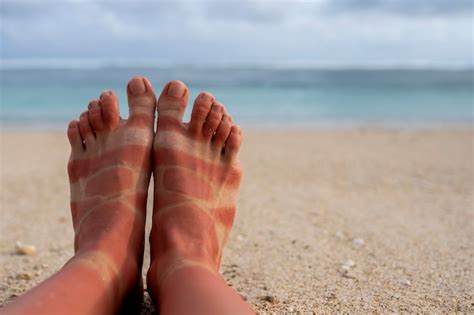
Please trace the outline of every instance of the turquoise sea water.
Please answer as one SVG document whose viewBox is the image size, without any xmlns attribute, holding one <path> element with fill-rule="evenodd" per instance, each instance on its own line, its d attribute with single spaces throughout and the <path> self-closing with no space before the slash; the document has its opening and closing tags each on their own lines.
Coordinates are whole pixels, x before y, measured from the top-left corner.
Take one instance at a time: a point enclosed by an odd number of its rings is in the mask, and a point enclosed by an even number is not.
<svg viewBox="0 0 474 315">
<path fill-rule="evenodd" d="M 147 76 L 152 82 L 158 94 L 167 80 L 180 79 L 190 87 L 191 97 L 195 97 L 200 90 L 212 91 L 227 107 L 236 120 L 244 124 L 261 126 L 298 125 L 312 126 L 327 125 L 365 124 L 390 125 L 416 125 L 435 124 L 439 125 L 472 124 L 474 120 L 473 87 L 474 69 L 460 70 L 312 70 L 290 69 L 223 68 L 217 69 L 193 67 L 159 68 L 103 68 L 93 69 L 1 69 L 0 122 L 2 126 L 10 126 L 63 127 L 71 119 L 78 116 L 90 100 L 97 97 L 103 89 L 114 89 L 120 97 L 122 112 L 126 113 L 126 101 L 125 86 L 130 77 L 139 74 Z"/>
</svg>

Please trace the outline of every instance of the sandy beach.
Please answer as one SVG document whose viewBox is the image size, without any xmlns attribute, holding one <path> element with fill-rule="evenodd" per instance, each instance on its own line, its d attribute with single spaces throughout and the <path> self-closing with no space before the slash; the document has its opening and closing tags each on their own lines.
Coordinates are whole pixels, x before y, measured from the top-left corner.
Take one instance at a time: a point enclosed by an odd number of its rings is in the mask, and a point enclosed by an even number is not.
<svg viewBox="0 0 474 315">
<path fill-rule="evenodd" d="M 319 313 L 350 312 L 457 312 L 474 313 L 474 131 L 470 129 L 390 129 L 300 130 L 254 129 L 245 131 L 245 141 L 241 157 L 245 171 L 236 220 L 225 254 L 221 271 L 230 285 L 260 313 L 314 312 Z M 7 303 L 59 269 L 73 254 L 73 234 L 69 210 L 69 191 L 66 167 L 69 150 L 65 134 L 57 132 L 22 133 L 9 131 L 1 134 L 0 151 L 1 178 L 0 189 L 0 305 Z M 17 241 L 36 246 L 36 255 L 19 255 L 14 252 Z M 145 315 L 155 311 L 147 298 L 142 311 Z M 148 268 L 149 256 L 147 247 L 143 272 Z"/>
</svg>

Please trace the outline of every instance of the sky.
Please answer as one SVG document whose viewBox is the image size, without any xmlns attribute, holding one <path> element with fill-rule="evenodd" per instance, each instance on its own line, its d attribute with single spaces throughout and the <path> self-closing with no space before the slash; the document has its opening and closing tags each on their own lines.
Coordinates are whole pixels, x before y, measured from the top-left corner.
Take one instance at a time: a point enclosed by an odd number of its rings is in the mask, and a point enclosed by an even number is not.
<svg viewBox="0 0 474 315">
<path fill-rule="evenodd" d="M 75 1 L 27 0 L 0 0 L 0 61 L 4 63 L 72 60 L 172 64 L 231 64 L 268 65 L 374 66 L 473 65 L 473 0 L 347 0 L 281 1 L 259 0 L 222 1 L 106 0 Z"/>
</svg>

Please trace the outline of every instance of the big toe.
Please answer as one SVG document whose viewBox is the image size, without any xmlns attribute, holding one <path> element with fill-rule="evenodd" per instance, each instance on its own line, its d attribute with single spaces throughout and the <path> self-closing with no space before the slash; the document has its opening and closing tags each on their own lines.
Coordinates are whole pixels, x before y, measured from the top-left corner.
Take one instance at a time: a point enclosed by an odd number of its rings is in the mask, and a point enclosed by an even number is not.
<svg viewBox="0 0 474 315">
<path fill-rule="evenodd" d="M 129 109 L 129 121 L 140 124 L 144 124 L 147 126 L 151 126 L 153 124 L 155 108 L 156 104 L 156 98 L 151 84 L 148 79 L 138 76 L 130 80 L 127 86 L 127 90 Z"/>
<path fill-rule="evenodd" d="M 173 120 L 177 120 L 181 124 L 188 100 L 188 90 L 186 86 L 183 82 L 177 80 L 173 80 L 166 84 L 159 98 L 157 106 L 158 114 L 158 120 L 162 122 L 164 118 L 169 118 Z"/>
</svg>

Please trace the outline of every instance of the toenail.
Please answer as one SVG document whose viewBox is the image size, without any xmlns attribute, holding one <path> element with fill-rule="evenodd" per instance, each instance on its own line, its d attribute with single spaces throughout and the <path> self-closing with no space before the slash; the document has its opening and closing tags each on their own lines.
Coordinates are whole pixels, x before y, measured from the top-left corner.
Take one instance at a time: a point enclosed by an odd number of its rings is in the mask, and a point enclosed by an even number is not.
<svg viewBox="0 0 474 315">
<path fill-rule="evenodd" d="M 109 90 L 102 92 L 100 96 L 100 100 L 101 99 L 105 96 L 110 95 L 112 95 L 112 92 Z"/>
<path fill-rule="evenodd" d="M 178 81 L 174 81 L 170 82 L 167 93 L 168 96 L 180 98 L 184 97 L 186 90 L 185 86 L 180 82 Z"/>
<path fill-rule="evenodd" d="M 214 97 L 210 94 L 206 92 L 202 92 L 200 95 L 200 97 L 203 101 L 208 102 L 213 101 Z"/>
<path fill-rule="evenodd" d="M 213 110 L 211 111 L 218 112 L 222 111 L 222 106 L 218 104 L 214 104 L 211 109 Z"/>
<path fill-rule="evenodd" d="M 99 107 L 98 103 L 99 105 L 98 101 L 94 100 L 90 102 L 89 101 L 88 108 L 89 109 L 97 108 Z"/>
<path fill-rule="evenodd" d="M 146 87 L 143 79 L 141 78 L 133 78 L 129 83 L 129 89 L 130 93 L 137 96 L 145 93 L 146 91 Z"/>
</svg>

